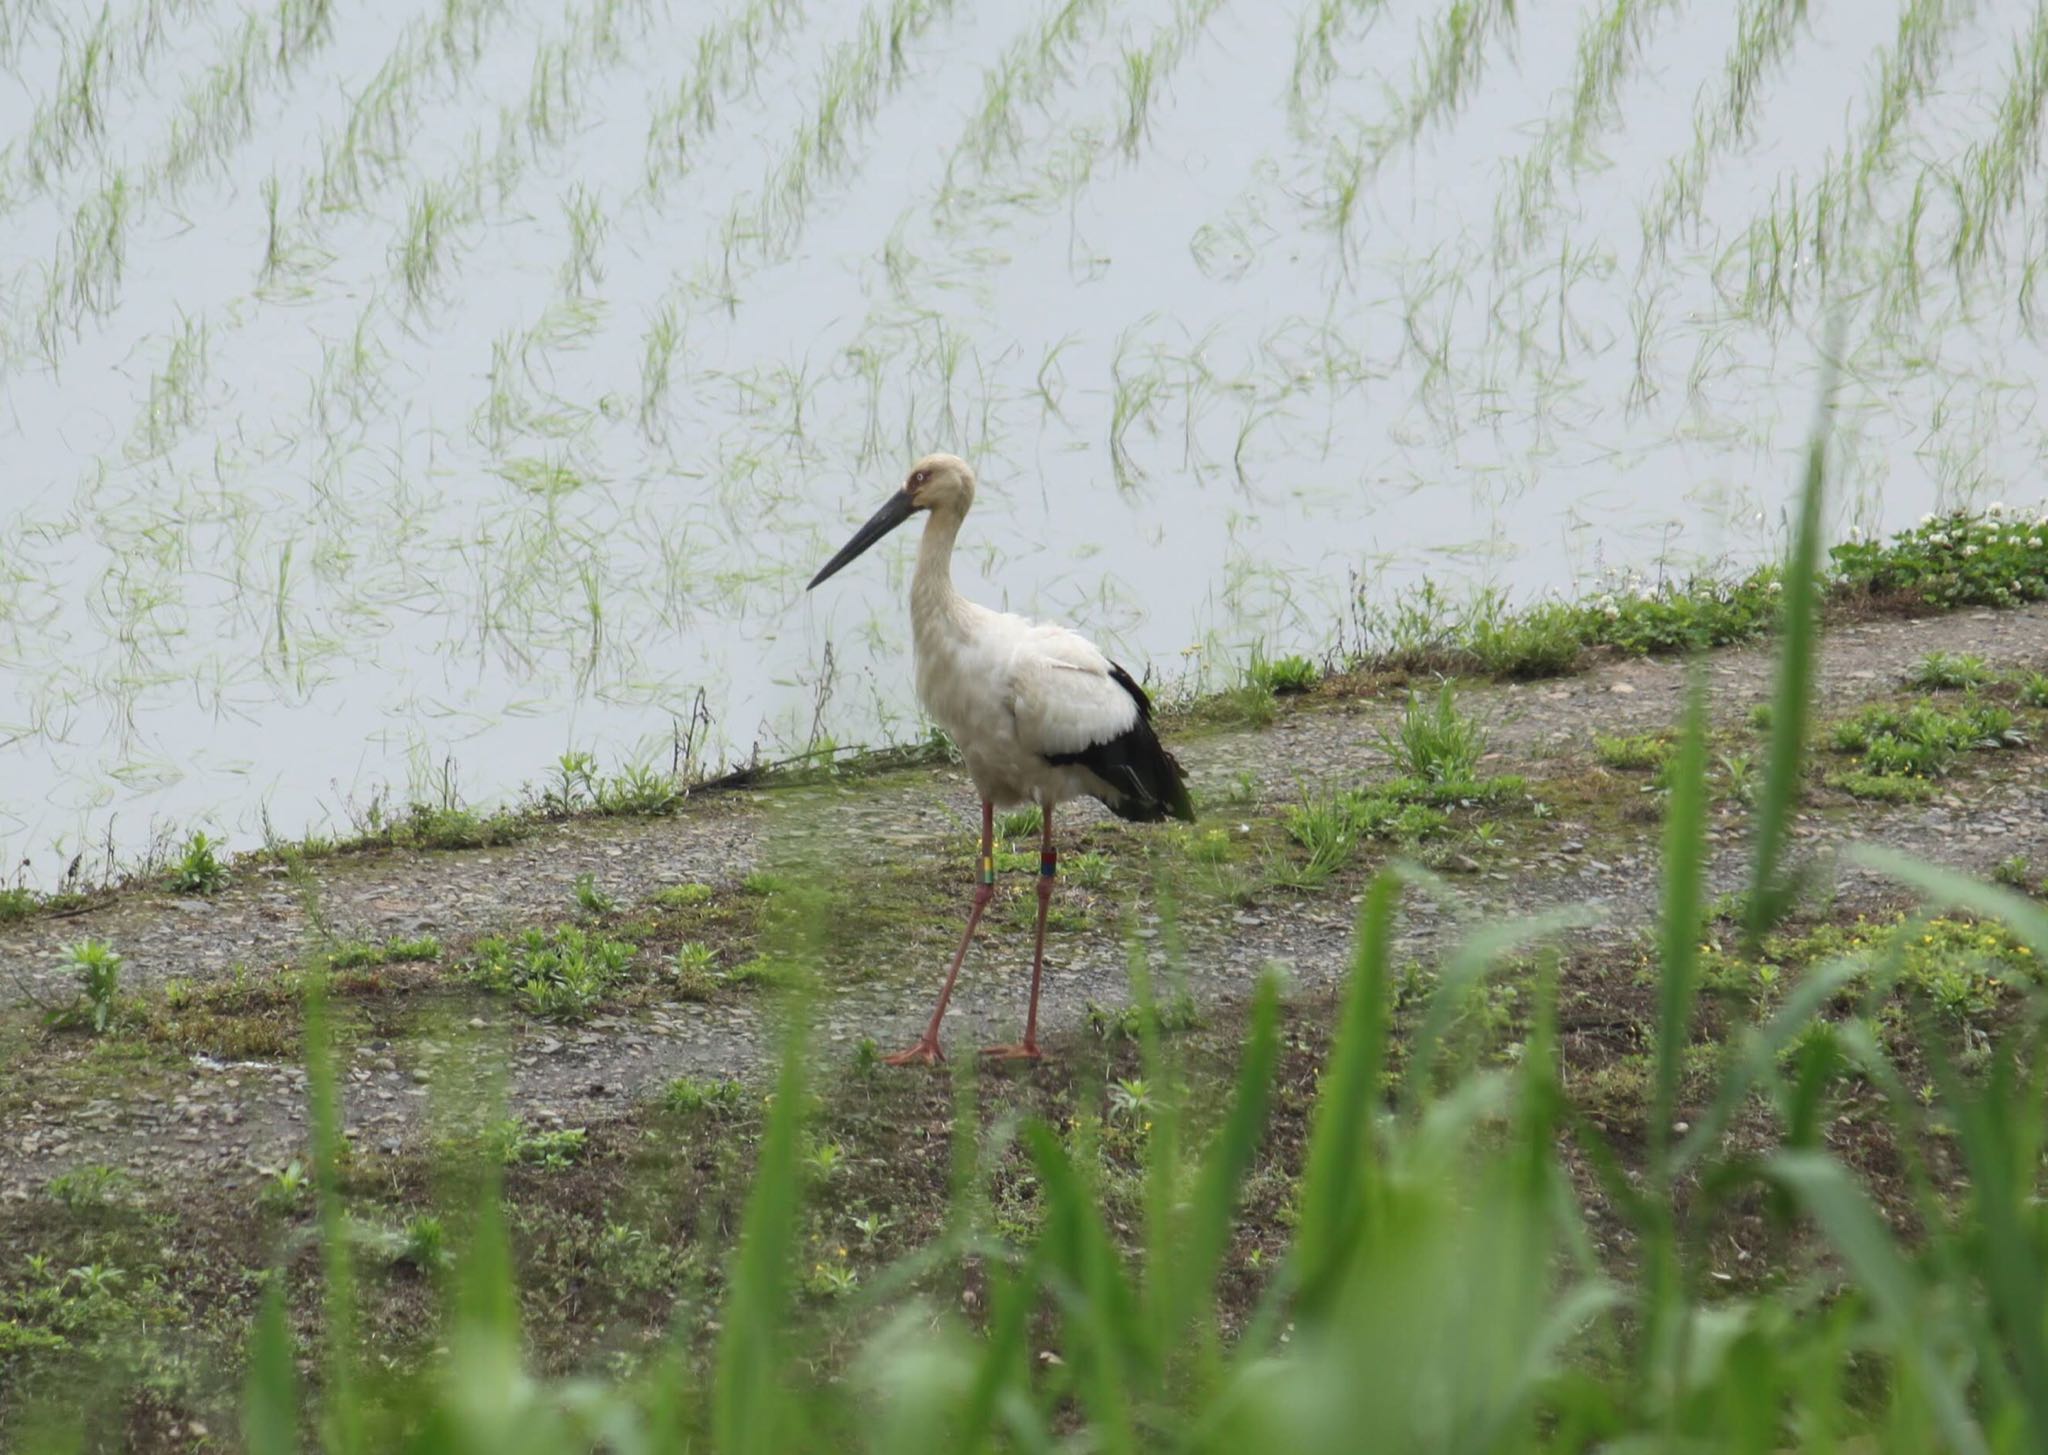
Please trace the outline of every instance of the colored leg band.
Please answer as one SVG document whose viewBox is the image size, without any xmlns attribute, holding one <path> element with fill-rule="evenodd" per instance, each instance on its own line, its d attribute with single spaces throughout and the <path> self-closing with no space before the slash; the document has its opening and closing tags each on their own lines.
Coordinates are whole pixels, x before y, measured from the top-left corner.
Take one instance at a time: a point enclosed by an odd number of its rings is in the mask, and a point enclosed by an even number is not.
<svg viewBox="0 0 2048 1455">
<path fill-rule="evenodd" d="M 1057 851 L 1044 851 L 1041 855 L 1039 870 L 1040 877 L 1051 878 L 1055 876 L 1057 864 Z"/>
<path fill-rule="evenodd" d="M 984 855 L 980 861 L 980 882 L 986 885 L 993 885 L 995 878 L 994 862 L 992 856 Z"/>
</svg>

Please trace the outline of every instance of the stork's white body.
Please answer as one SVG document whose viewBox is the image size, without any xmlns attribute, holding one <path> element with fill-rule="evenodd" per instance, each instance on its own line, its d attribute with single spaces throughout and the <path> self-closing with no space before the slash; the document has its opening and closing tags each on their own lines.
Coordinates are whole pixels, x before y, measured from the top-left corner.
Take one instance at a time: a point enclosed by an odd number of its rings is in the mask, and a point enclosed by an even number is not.
<svg viewBox="0 0 2048 1455">
<path fill-rule="evenodd" d="M 910 597 L 917 693 L 927 713 L 952 738 L 981 797 L 1003 807 L 1034 803 L 1046 808 L 1076 798 L 1117 793 L 1085 766 L 1054 764 L 1048 757 L 1077 752 L 1127 733 L 1139 719 L 1139 704 L 1112 676 L 1111 662 L 1090 642 L 1067 628 L 985 608 L 962 597 L 953 587 L 949 565 L 962 517 L 950 511 L 935 511 L 927 518 Z"/>
<path fill-rule="evenodd" d="M 918 461 L 903 486 L 810 581 L 813 589 L 919 510 L 929 511 L 910 596 L 918 694 L 926 710 L 954 741 L 982 798 L 980 873 L 966 927 L 924 1035 L 914 1046 L 887 1059 L 894 1064 L 940 1061 L 939 1028 L 976 927 L 994 893 L 994 806 L 1036 803 L 1043 809 L 1037 919 L 1029 1010 L 1022 1042 L 989 1050 L 1004 1058 L 1038 1059 L 1036 1027 L 1048 908 L 1058 861 L 1053 838 L 1053 808 L 1081 795 L 1098 797 L 1120 818 L 1152 822 L 1170 816 L 1192 821 L 1195 813 L 1179 765 L 1159 742 L 1150 722 L 1150 705 L 1141 687 L 1084 638 L 1064 628 L 989 609 L 963 599 L 952 585 L 950 566 L 957 535 L 974 495 L 975 476 L 964 459 L 938 453 Z"/>
</svg>

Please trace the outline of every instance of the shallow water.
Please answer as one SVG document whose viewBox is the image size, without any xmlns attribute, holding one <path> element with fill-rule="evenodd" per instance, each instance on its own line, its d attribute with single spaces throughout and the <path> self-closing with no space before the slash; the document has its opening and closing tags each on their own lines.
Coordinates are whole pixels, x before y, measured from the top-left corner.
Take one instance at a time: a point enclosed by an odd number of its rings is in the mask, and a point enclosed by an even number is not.
<svg viewBox="0 0 2048 1455">
<path fill-rule="evenodd" d="M 2042 498 L 2033 289 L 2048 242 L 2030 150 L 1987 174 L 2031 4 L 1811 2 L 1738 130 L 1724 101 L 1743 37 L 1790 5 L 1498 5 L 1466 0 L 1482 36 L 1457 86 L 1432 84 L 1444 3 L 1334 4 L 1326 57 L 1309 39 L 1316 13 L 1234 3 L 782 5 L 335 4 L 285 0 L 248 51 L 237 5 L 141 0 L 109 16 L 106 77 L 73 146 L 47 142 L 85 27 L 35 5 L 0 33 L 0 128 L 18 139 L 0 171 L 7 481 L 0 489 L 0 851 L 34 883 L 203 825 L 236 844 L 345 825 L 379 794 L 506 798 L 569 749 L 667 764 L 701 697 L 700 758 L 917 736 L 902 601 L 910 531 L 810 598 L 802 583 L 924 449 L 966 452 L 984 478 L 957 578 L 981 599 L 1067 619 L 1155 677 L 1224 680 L 1253 647 L 1314 650 L 1424 577 L 1530 595 L 1772 552 L 1812 415 L 1829 300 L 1848 309 L 1835 530 L 1892 528 L 1935 506 Z M 1600 19 L 1622 21 L 1612 105 L 1573 106 Z M 1697 184 L 1674 210 L 1661 183 L 1698 147 Z M 1983 246 L 1954 246 L 1985 174 Z M 648 340 L 664 315 L 675 332 L 664 386 Z M 1132 109 L 1133 56 L 1150 65 L 1150 104 Z M 118 171 L 126 217 L 110 227 L 102 198 Z M 207 88 L 239 56 L 248 89 Z"/>
</svg>

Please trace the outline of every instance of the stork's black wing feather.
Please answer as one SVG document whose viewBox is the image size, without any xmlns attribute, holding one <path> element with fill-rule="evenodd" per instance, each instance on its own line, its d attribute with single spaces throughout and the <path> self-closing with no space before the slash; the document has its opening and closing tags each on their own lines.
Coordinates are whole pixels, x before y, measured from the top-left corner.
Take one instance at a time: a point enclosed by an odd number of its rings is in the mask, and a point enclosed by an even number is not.
<svg viewBox="0 0 2048 1455">
<path fill-rule="evenodd" d="M 1158 821 L 1170 816 L 1192 823 L 1195 816 L 1179 763 L 1159 741 L 1151 723 L 1151 702 L 1143 689 L 1121 666 L 1111 663 L 1111 677 L 1133 700 L 1138 710 L 1132 725 L 1120 734 L 1074 752 L 1045 754 L 1047 762 L 1057 766 L 1086 767 L 1112 791 L 1097 795 L 1116 816 L 1133 821 Z"/>
</svg>

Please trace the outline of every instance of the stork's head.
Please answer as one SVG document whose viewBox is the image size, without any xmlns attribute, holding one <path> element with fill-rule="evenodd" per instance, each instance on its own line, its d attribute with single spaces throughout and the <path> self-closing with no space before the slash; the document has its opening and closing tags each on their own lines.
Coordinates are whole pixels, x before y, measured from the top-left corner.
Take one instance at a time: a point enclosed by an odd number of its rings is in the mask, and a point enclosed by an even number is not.
<svg viewBox="0 0 2048 1455">
<path fill-rule="evenodd" d="M 972 504 L 976 483 L 975 473 L 965 460 L 952 454 L 934 453 L 921 458 L 911 468 L 902 487 L 902 493 L 909 498 L 912 509 L 965 511 Z"/>
<path fill-rule="evenodd" d="M 951 454 L 933 453 L 915 462 L 902 485 L 809 582 L 811 589 L 830 577 L 920 510 L 964 515 L 973 500 L 976 476 L 965 460 Z"/>
</svg>

